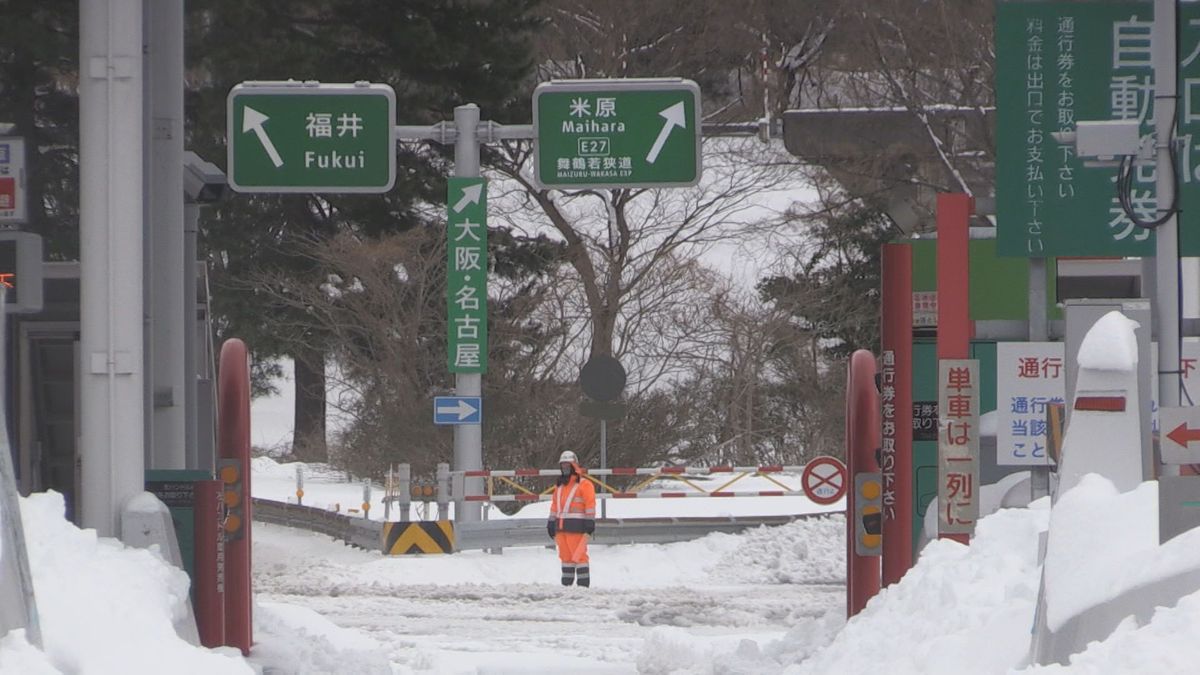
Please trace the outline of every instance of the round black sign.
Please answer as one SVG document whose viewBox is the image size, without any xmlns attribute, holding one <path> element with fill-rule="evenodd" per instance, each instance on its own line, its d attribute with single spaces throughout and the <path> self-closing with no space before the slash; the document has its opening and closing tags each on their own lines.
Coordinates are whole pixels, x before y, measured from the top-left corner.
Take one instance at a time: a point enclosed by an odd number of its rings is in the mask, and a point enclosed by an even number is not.
<svg viewBox="0 0 1200 675">
<path fill-rule="evenodd" d="M 597 355 L 590 358 L 582 368 L 579 380 L 584 393 L 595 401 L 612 401 L 618 398 L 626 383 L 626 373 L 622 366 L 614 357 L 606 355 Z"/>
</svg>

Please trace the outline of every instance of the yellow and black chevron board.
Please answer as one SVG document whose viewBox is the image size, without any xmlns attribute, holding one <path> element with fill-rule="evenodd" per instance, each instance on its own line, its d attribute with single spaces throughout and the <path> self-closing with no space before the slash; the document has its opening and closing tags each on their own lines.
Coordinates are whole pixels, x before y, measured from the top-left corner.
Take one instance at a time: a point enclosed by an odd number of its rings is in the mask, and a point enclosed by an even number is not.
<svg viewBox="0 0 1200 675">
<path fill-rule="evenodd" d="M 452 521 L 446 520 L 433 521 L 403 522 L 389 522 L 383 524 L 383 551 L 385 555 L 429 554 L 453 553 L 454 549 L 454 533 Z"/>
</svg>

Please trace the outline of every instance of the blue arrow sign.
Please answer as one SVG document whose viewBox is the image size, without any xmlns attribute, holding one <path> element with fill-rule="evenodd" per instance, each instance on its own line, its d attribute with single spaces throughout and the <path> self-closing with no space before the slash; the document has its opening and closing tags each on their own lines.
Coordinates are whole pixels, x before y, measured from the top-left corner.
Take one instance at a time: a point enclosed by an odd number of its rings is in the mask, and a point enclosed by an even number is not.
<svg viewBox="0 0 1200 675">
<path fill-rule="evenodd" d="M 481 424 L 482 408 L 481 397 L 457 396 L 434 397 L 434 423 L 438 425 L 452 425 Z"/>
</svg>

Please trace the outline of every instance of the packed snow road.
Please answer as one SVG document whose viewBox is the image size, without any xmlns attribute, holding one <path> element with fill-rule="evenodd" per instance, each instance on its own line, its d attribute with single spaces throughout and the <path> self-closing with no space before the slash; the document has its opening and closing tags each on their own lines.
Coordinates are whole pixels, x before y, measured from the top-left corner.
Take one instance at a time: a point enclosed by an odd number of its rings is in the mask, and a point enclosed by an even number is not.
<svg viewBox="0 0 1200 675">
<path fill-rule="evenodd" d="M 259 601 L 299 605 L 315 611 L 342 627 L 358 630 L 374 639 L 390 660 L 394 672 L 670 672 L 672 631 L 684 631 L 686 640 L 700 639 L 732 654 L 746 638 L 761 644 L 781 639 L 788 630 L 844 607 L 844 521 L 838 515 L 737 535 L 716 535 L 681 544 L 592 547 L 593 588 L 563 588 L 558 582 L 558 563 L 553 551 L 539 548 L 508 549 L 500 556 L 475 551 L 448 556 L 386 558 L 376 553 L 351 549 L 320 535 L 255 523 L 254 584 Z"/>
</svg>

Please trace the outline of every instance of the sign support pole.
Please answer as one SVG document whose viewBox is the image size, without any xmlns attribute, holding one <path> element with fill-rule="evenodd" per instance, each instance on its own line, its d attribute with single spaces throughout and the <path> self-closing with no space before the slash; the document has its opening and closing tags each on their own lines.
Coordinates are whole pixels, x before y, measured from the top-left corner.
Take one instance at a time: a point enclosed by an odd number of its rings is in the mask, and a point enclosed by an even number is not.
<svg viewBox="0 0 1200 675">
<path fill-rule="evenodd" d="M 1049 342 L 1049 337 L 1046 309 L 1047 301 L 1046 270 L 1046 259 L 1042 257 L 1029 258 L 1028 282 L 1029 286 L 1028 299 L 1029 341 L 1034 342 Z M 1050 494 L 1050 475 L 1052 467 L 1048 464 L 1030 467 L 1030 475 L 1031 501 Z"/>
<path fill-rule="evenodd" d="M 600 469 L 607 469 L 607 420 L 602 418 L 600 421 Z M 602 520 L 606 519 L 606 513 L 607 499 L 600 501 L 600 516 Z"/>
<path fill-rule="evenodd" d="M 480 176 L 479 148 L 476 131 L 479 124 L 479 109 L 474 103 L 455 107 L 454 120 L 456 133 L 454 156 L 454 177 L 476 178 Z M 461 471 L 479 470 L 483 468 L 482 451 L 481 424 L 454 426 L 454 470 Z M 482 374 L 457 373 L 455 379 L 456 394 L 460 396 L 482 396 Z M 456 520 L 460 522 L 477 522 L 482 518 L 480 505 L 466 502 L 461 494 L 456 496 Z M 473 494 L 483 494 L 482 478 L 467 479 L 466 492 Z"/>
<path fill-rule="evenodd" d="M 1154 48 L 1155 94 L 1154 117 L 1156 136 L 1156 199 L 1159 213 L 1172 207 L 1176 190 L 1171 149 L 1174 139 L 1176 111 L 1178 107 L 1176 81 L 1177 74 L 1176 49 L 1177 0 L 1155 0 L 1152 44 Z M 1176 407 L 1180 404 L 1179 250 L 1178 217 L 1173 213 L 1164 224 L 1156 229 L 1156 302 L 1152 309 L 1158 330 L 1159 408 Z M 1178 468 L 1157 463 L 1163 475 L 1178 475 Z"/>
</svg>

